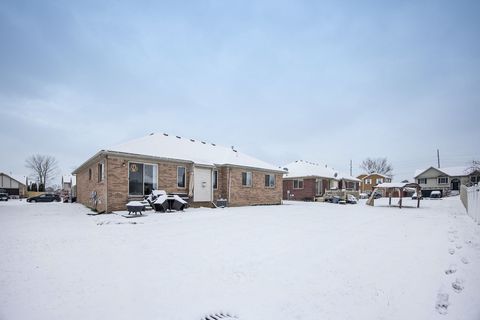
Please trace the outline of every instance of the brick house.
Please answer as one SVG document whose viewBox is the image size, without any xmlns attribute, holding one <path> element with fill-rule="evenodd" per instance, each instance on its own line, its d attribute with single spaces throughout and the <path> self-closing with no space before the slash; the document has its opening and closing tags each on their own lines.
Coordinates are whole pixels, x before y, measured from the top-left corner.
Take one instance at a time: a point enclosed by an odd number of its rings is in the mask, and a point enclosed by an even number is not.
<svg viewBox="0 0 480 320">
<path fill-rule="evenodd" d="M 471 168 L 463 166 L 451 167 L 440 168 L 430 167 L 426 169 L 420 169 L 415 171 L 414 176 L 415 181 L 422 187 L 422 195 L 425 197 L 429 197 L 432 191 L 440 191 L 443 196 L 450 194 L 452 191 L 459 192 L 461 185 L 471 185 L 480 183 L 480 171 L 471 169 Z"/>
<path fill-rule="evenodd" d="M 377 173 L 373 173 L 369 174 L 362 174 L 356 177 L 360 180 L 360 192 L 370 194 L 377 185 L 383 183 L 389 183 L 393 180 L 389 177 L 385 175 Z"/>
<path fill-rule="evenodd" d="M 230 148 L 220 146 L 202 141 L 163 134 L 151 134 L 98 152 L 75 170 L 77 201 L 100 212 L 109 212 L 117 210 L 124 210 L 128 201 L 141 199 L 153 190 L 164 190 L 169 193 L 178 194 L 188 199 L 191 206 L 210 205 L 218 199 L 226 199 L 229 206 L 281 204 L 282 198 L 282 177 L 284 172 L 279 168 Z"/>
<path fill-rule="evenodd" d="M 342 174 L 332 168 L 303 160 L 299 160 L 283 166 L 287 171 L 283 177 L 283 199 L 296 200 L 313 200 L 317 197 L 323 196 L 327 190 L 343 189 L 352 190 L 358 190 L 358 185 L 360 181 L 356 178 Z"/>
</svg>

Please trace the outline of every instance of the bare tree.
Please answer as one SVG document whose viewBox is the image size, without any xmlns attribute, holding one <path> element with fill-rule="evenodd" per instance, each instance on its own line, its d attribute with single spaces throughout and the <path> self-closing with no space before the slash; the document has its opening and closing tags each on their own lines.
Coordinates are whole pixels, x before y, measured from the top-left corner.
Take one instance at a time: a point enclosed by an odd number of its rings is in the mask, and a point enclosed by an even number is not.
<svg viewBox="0 0 480 320">
<path fill-rule="evenodd" d="M 41 184 L 45 185 L 56 176 L 58 169 L 58 164 L 56 159 L 52 156 L 45 155 L 41 155 L 37 154 L 31 156 L 26 159 L 26 167 L 32 170 L 32 176 Z"/>
<path fill-rule="evenodd" d="M 472 161 L 467 169 L 467 173 L 469 174 L 478 171 L 480 171 L 480 161 L 478 160 L 472 160 Z"/>
<path fill-rule="evenodd" d="M 388 163 L 387 158 L 377 158 L 375 159 L 371 158 L 367 158 L 361 163 L 360 168 L 364 170 L 365 172 L 369 174 L 373 173 L 377 173 L 385 175 L 391 177 L 393 176 L 393 167 L 392 165 Z"/>
</svg>

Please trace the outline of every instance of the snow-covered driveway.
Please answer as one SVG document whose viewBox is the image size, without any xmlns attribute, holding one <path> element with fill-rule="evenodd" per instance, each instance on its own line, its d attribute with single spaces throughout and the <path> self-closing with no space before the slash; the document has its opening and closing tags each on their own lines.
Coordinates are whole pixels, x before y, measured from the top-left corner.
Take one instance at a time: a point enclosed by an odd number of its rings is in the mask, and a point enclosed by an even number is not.
<svg viewBox="0 0 480 320">
<path fill-rule="evenodd" d="M 0 319 L 173 319 L 196 320 L 207 314 L 219 312 L 229 313 L 245 320 L 272 319 L 480 319 L 480 230 L 465 213 L 458 198 L 435 200 L 423 200 L 421 209 L 384 207 L 386 198 L 376 202 L 376 206 L 289 202 L 285 205 L 218 209 L 188 209 L 185 213 L 154 214 L 129 220 L 117 214 L 88 216 L 89 210 L 78 204 L 29 204 L 18 200 L 0 204 Z M 435 306 L 443 299 L 447 306 Z"/>
</svg>

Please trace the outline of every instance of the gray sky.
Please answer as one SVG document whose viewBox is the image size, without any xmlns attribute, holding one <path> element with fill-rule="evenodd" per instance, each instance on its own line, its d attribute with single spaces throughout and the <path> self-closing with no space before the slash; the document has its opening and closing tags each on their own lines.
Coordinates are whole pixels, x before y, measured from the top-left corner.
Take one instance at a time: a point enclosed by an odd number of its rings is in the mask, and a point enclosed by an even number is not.
<svg viewBox="0 0 480 320">
<path fill-rule="evenodd" d="M 26 175 L 25 158 L 34 153 L 55 155 L 65 174 L 102 148 L 154 132 L 165 132 L 230 146 L 269 162 L 280 165 L 299 159 L 322 163 L 347 172 L 351 158 L 355 175 L 360 173 L 358 166 L 365 157 L 388 157 L 394 167 L 395 180 L 411 178 L 415 169 L 436 164 L 436 148 L 440 149 L 442 166 L 464 165 L 473 159 L 480 159 L 480 18 L 480 2 L 476 1 L 206 1 L 71 1 L 4 1 L 0 2 L 0 130 L 3 148 L 0 157 L 0 171 Z"/>
</svg>

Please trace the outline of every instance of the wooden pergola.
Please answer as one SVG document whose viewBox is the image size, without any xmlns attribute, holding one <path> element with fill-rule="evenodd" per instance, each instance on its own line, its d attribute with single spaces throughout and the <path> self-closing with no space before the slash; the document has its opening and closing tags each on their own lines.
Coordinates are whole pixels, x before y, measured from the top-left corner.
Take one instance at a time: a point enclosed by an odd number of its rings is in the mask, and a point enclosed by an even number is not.
<svg viewBox="0 0 480 320">
<path fill-rule="evenodd" d="M 383 183 L 374 187 L 374 189 L 370 197 L 366 203 L 367 205 L 374 206 L 374 197 L 377 190 L 385 190 L 389 197 L 389 205 L 391 205 L 392 198 L 392 194 L 395 190 L 399 190 L 399 208 L 402 208 L 403 191 L 406 189 L 415 189 L 417 194 L 417 208 L 419 208 L 420 204 L 421 192 L 421 188 L 419 184 L 415 183 Z"/>
</svg>

